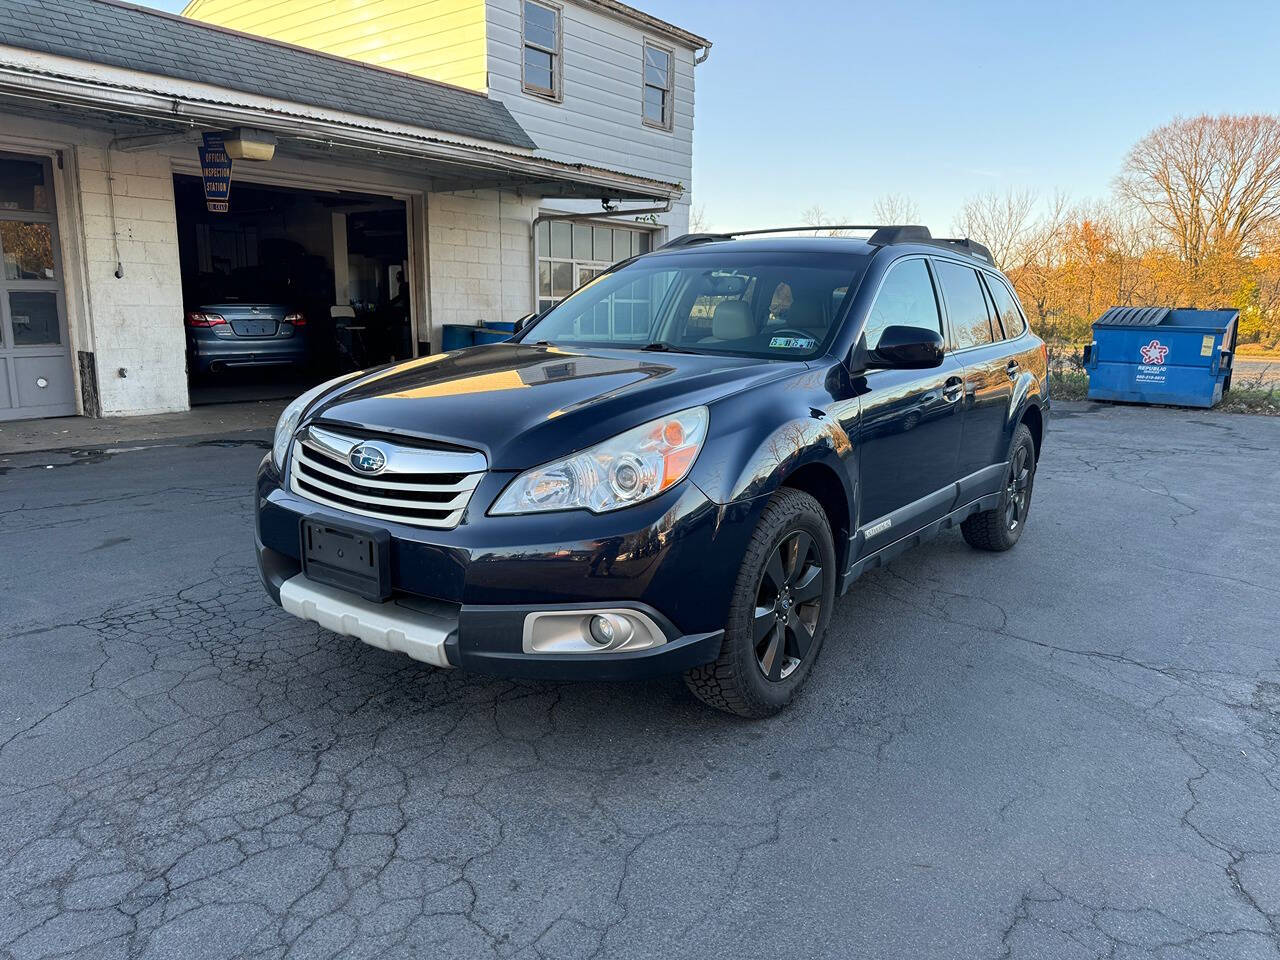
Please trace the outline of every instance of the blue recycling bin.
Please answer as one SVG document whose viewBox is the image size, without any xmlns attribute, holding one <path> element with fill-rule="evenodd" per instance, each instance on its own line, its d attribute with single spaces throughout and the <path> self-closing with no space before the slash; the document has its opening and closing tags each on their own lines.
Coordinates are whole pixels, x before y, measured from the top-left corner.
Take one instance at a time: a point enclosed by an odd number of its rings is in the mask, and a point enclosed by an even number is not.
<svg viewBox="0 0 1280 960">
<path fill-rule="evenodd" d="M 1085 366 L 1089 380 L 1088 399 L 1209 408 L 1217 404 L 1230 387 L 1232 358 L 1235 350 L 1238 310 L 1204 310 L 1161 307 L 1112 307 L 1093 324 L 1093 341 L 1085 350 Z"/>
</svg>

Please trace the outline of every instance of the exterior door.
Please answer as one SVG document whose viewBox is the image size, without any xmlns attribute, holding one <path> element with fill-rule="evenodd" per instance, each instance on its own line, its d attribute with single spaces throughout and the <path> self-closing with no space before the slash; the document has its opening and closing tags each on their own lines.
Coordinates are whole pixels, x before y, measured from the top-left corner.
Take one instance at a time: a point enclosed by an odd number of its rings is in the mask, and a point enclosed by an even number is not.
<svg viewBox="0 0 1280 960">
<path fill-rule="evenodd" d="M 895 541 L 945 514 L 952 506 L 963 423 L 963 366 L 948 354 L 941 367 L 923 370 L 872 369 L 866 372 L 859 433 L 861 489 L 860 523 L 866 535 L 865 554 Z M 864 335 L 867 349 L 874 349 L 884 327 L 895 325 L 926 328 L 942 334 L 939 303 L 926 259 L 915 257 L 896 262 L 886 275 L 868 315 Z"/>
<path fill-rule="evenodd" d="M 1009 417 L 1013 383 L 1017 370 L 1007 345 L 1000 342 L 999 325 L 978 272 L 970 266 L 949 260 L 936 260 L 935 266 L 947 307 L 952 341 L 965 372 L 966 412 L 959 466 L 960 477 L 968 477 L 996 464 L 1002 464 L 1007 456 Z"/>
<path fill-rule="evenodd" d="M 76 414 L 75 392 L 67 330 L 62 271 L 54 205 L 52 169 L 49 159 L 0 153 L 0 420 Z"/>
</svg>

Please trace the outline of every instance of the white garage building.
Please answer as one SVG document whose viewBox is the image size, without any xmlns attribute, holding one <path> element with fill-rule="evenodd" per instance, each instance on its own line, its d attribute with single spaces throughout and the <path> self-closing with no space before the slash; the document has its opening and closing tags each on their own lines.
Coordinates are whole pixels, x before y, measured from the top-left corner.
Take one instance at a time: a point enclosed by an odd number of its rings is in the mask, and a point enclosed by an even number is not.
<svg viewBox="0 0 1280 960">
<path fill-rule="evenodd" d="M 687 228 L 692 136 L 693 63 L 708 42 L 611 0 L 578 0 L 582 15 L 609 25 L 608 55 L 634 68 L 636 112 L 601 111 L 591 128 L 617 124 L 617 153 L 602 154 L 598 141 L 576 162 L 563 136 L 546 149 L 499 97 L 108 0 L 0 0 L 0 420 L 68 415 L 110 416 L 179 411 L 189 406 L 184 315 L 209 277 L 271 275 L 285 261 L 318 310 L 386 299 L 397 283 L 409 317 L 402 357 L 440 350 L 444 325 L 510 321 L 557 298 L 607 264 L 642 251 Z M 270 160 L 234 159 L 229 214 L 209 212 L 198 148 L 205 133 L 221 133 L 244 154 L 267 146 Z M 643 51 L 656 40 L 674 53 L 671 74 L 679 102 L 663 126 L 643 122 Z M 573 63 L 563 63 L 558 108 L 581 114 L 602 98 L 569 87 Z M 651 176 L 654 148 L 677 176 Z M 552 125 L 544 97 L 530 116 Z M 642 158 L 626 147 L 638 137 L 648 145 Z M 571 3 L 556 7 L 567 20 L 574 13 Z"/>
</svg>

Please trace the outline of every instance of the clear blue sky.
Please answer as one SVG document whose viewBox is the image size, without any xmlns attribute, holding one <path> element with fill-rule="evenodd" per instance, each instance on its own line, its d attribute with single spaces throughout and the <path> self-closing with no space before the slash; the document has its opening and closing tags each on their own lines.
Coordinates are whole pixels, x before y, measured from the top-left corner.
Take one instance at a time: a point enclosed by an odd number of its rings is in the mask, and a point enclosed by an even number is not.
<svg viewBox="0 0 1280 960">
<path fill-rule="evenodd" d="M 1280 111 L 1280 4 L 1271 1 L 1091 0 L 1076 3 L 934 0 L 855 0 L 630 0 L 636 6 L 713 40 L 711 59 L 697 68 L 694 197 L 715 229 L 799 222 L 803 210 L 818 203 L 830 214 L 863 221 L 877 195 L 896 191 L 913 197 L 935 233 L 947 229 L 964 198 L 979 192 L 1026 186 L 1046 197 L 1058 188 L 1081 200 L 1106 195 L 1129 147 L 1149 130 L 1179 114 Z M 178 12 L 184 0 L 152 0 L 151 5 Z"/>
</svg>

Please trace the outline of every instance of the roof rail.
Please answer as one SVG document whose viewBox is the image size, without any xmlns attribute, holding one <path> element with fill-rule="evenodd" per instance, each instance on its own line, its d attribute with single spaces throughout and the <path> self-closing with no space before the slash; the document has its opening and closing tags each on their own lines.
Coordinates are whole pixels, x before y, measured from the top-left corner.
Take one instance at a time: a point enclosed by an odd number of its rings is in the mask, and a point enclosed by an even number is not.
<svg viewBox="0 0 1280 960">
<path fill-rule="evenodd" d="M 885 246 L 902 243 L 922 243 L 957 249 L 985 260 L 994 266 L 994 258 L 987 247 L 969 238 L 934 238 L 927 227 L 920 225 L 838 225 L 781 227 L 717 233 L 697 233 L 682 235 L 671 240 L 658 249 L 670 249 L 745 237 L 787 233 L 811 233 L 819 231 L 859 231 L 872 233 L 867 242 L 872 245 Z"/>
<path fill-rule="evenodd" d="M 931 236 L 927 227 L 914 225 L 867 225 L 825 224 L 818 226 L 811 225 L 755 229 L 718 233 L 693 233 L 679 236 L 667 242 L 660 249 L 675 248 L 703 243 L 731 240 L 739 237 L 758 236 L 782 233 L 815 233 L 821 231 L 859 231 L 873 233 L 868 242 L 877 245 L 886 245 L 899 242 L 929 241 Z"/>
<path fill-rule="evenodd" d="M 994 257 L 988 247 L 971 239 L 967 238 L 936 238 L 934 242 L 947 245 L 959 247 L 969 254 L 974 255 L 986 260 L 990 264 L 995 265 Z"/>
<path fill-rule="evenodd" d="M 736 234 L 691 233 L 678 236 L 662 245 L 659 249 L 669 249 L 694 245 L 702 243 L 731 240 Z"/>
<path fill-rule="evenodd" d="M 929 242 L 933 239 L 927 227 L 916 225 L 894 225 L 876 228 L 868 242 L 874 245 L 883 246 L 908 242 Z"/>
</svg>

